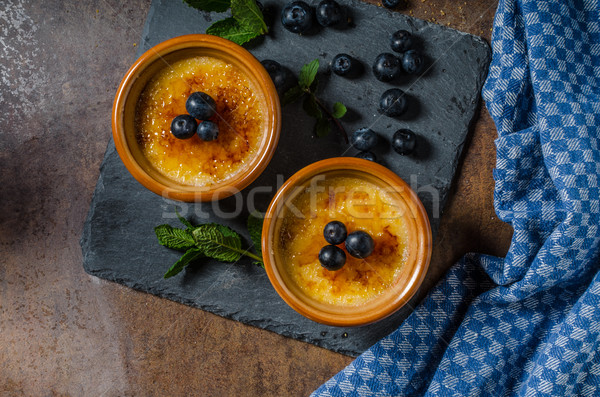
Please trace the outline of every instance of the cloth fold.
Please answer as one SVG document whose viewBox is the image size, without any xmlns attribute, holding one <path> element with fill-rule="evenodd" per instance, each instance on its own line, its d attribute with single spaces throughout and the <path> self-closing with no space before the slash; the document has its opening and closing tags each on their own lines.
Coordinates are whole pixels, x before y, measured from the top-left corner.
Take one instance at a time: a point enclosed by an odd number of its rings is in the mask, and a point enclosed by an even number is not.
<svg viewBox="0 0 600 397">
<path fill-rule="evenodd" d="M 495 18 L 492 39 L 493 60 L 482 94 L 498 130 L 494 202 L 498 218 L 513 225 L 514 233 L 506 259 L 470 253 L 456 264 L 400 327 L 360 356 L 346 368 L 314 392 L 314 396 L 425 395 L 548 395 L 600 395 L 600 186 L 600 5 L 598 0 L 500 0 Z"/>
</svg>

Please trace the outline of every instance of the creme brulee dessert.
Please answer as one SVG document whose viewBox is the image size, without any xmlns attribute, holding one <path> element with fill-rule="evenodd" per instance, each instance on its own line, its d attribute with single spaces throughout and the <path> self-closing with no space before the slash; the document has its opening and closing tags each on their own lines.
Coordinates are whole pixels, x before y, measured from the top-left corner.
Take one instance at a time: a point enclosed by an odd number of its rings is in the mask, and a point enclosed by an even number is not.
<svg viewBox="0 0 600 397">
<path fill-rule="evenodd" d="M 378 185 L 366 179 L 353 176 L 334 176 L 327 177 L 316 185 L 306 185 L 300 193 L 289 201 L 282 220 L 279 237 L 274 243 L 274 250 L 278 252 L 291 279 L 305 295 L 321 303 L 343 306 L 357 306 L 368 302 L 384 292 L 393 285 L 408 257 L 408 230 L 403 217 L 403 209 L 397 206 L 398 199 Z M 323 230 L 326 224 L 334 220 L 344 223 L 349 233 L 359 230 L 367 232 L 375 242 L 373 253 L 364 259 L 353 257 L 346 252 L 346 263 L 340 270 L 330 271 L 324 268 L 318 260 L 319 251 L 326 243 L 323 234 Z M 343 243 L 339 247 L 345 250 Z"/>
<path fill-rule="evenodd" d="M 197 56 L 176 62 L 160 71 L 154 78 L 150 80 L 140 96 L 136 110 L 137 141 L 150 164 L 162 174 L 179 183 L 192 186 L 210 186 L 227 180 L 234 177 L 245 170 L 252 160 L 262 144 L 265 121 L 262 110 L 264 100 L 248 78 L 239 68 L 222 60 L 207 56 Z M 216 102 L 216 114 L 212 119 L 219 127 L 219 138 L 212 141 L 203 141 L 197 136 L 183 140 L 175 138 L 170 131 L 171 123 L 176 116 L 186 113 L 186 101 L 191 94 L 199 90 L 211 96 Z"/>
</svg>

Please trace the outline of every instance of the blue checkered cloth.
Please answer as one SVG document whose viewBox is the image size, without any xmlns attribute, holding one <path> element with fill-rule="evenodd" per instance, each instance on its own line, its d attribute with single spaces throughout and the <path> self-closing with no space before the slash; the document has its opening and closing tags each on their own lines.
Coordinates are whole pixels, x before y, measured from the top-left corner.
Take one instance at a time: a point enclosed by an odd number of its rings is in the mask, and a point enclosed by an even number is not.
<svg viewBox="0 0 600 397">
<path fill-rule="evenodd" d="M 515 230 L 506 259 L 470 253 L 456 264 L 400 328 L 376 344 L 315 392 L 314 396 L 480 395 L 567 396 L 575 395 L 600 396 L 600 267 L 599 262 L 600 230 L 600 1 L 570 0 L 500 0 L 495 20 L 492 40 L 493 58 L 483 95 L 498 130 L 495 182 L 495 208 L 500 219 L 511 224 Z"/>
</svg>

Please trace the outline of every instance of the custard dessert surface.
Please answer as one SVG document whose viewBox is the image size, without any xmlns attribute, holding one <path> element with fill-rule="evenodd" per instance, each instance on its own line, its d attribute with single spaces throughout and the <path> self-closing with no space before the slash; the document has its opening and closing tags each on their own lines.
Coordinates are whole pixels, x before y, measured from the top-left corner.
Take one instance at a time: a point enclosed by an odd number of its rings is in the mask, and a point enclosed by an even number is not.
<svg viewBox="0 0 600 397">
<path fill-rule="evenodd" d="M 147 84 L 140 97 L 136 110 L 137 141 L 147 159 L 160 173 L 177 182 L 193 186 L 210 186 L 234 177 L 245 169 L 260 147 L 263 139 L 264 119 L 261 108 L 262 98 L 256 95 L 257 91 L 245 74 L 237 67 L 217 58 L 203 56 L 199 56 L 179 61 L 163 69 Z M 209 142 L 203 141 L 196 135 L 189 139 L 181 140 L 174 137 L 170 131 L 171 122 L 176 116 L 187 113 L 185 103 L 190 94 L 197 91 L 205 92 L 215 100 L 217 114 L 211 119 L 219 125 L 219 135 L 217 139 Z"/>
<path fill-rule="evenodd" d="M 297 196 L 290 201 L 281 226 L 279 240 L 275 245 L 293 282 L 309 297 L 323 303 L 344 306 L 356 306 L 366 303 L 382 293 L 392 286 L 408 256 L 407 242 L 408 234 L 401 209 L 390 193 L 372 182 L 356 177 L 335 176 L 326 179 L 316 186 L 308 186 Z M 323 237 L 323 229 L 327 223 L 334 220 L 345 223 L 348 233 L 358 230 L 363 230 L 370 234 L 375 243 L 374 252 L 365 259 L 354 258 L 347 253 L 343 244 L 339 245 L 346 253 L 346 262 L 342 269 L 335 271 L 329 271 L 322 267 L 318 259 L 319 249 L 328 244 Z"/>
</svg>

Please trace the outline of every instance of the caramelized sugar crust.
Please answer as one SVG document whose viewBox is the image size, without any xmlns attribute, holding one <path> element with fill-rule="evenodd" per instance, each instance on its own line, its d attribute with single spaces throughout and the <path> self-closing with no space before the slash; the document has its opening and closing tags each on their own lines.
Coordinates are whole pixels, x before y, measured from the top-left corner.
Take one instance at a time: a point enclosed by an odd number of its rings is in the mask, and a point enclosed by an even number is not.
<svg viewBox="0 0 600 397">
<path fill-rule="evenodd" d="M 409 233 L 404 222 L 401 209 L 397 207 L 390 193 L 370 182 L 360 178 L 335 176 L 327 179 L 314 188 L 309 186 L 291 201 L 293 210 L 287 210 L 282 225 L 279 240 L 276 244 L 281 251 L 286 268 L 292 279 L 306 295 L 320 302 L 344 306 L 353 306 L 366 303 L 382 293 L 394 283 L 408 256 L 407 242 Z M 370 234 L 375 242 L 374 252 L 366 259 L 355 258 L 346 253 L 347 260 L 345 266 L 337 271 L 329 271 L 322 267 L 318 259 L 319 250 L 327 243 L 323 236 L 323 227 L 333 219 L 345 223 L 349 233 L 358 230 L 363 230 Z M 342 243 L 339 248 L 345 249 Z"/>
<path fill-rule="evenodd" d="M 137 141 L 148 160 L 160 173 L 180 183 L 193 186 L 210 186 L 227 180 L 244 171 L 261 146 L 265 122 L 261 107 L 261 98 L 256 95 L 257 91 L 247 77 L 238 67 L 212 57 L 200 56 L 179 61 L 163 69 L 147 84 L 140 97 L 136 110 Z M 220 132 L 217 140 L 209 142 L 202 141 L 197 135 L 185 140 L 176 139 L 170 132 L 170 124 L 177 115 L 186 114 L 185 103 L 190 94 L 197 91 L 205 92 L 215 100 L 217 114 L 212 120 L 218 123 Z"/>
</svg>

